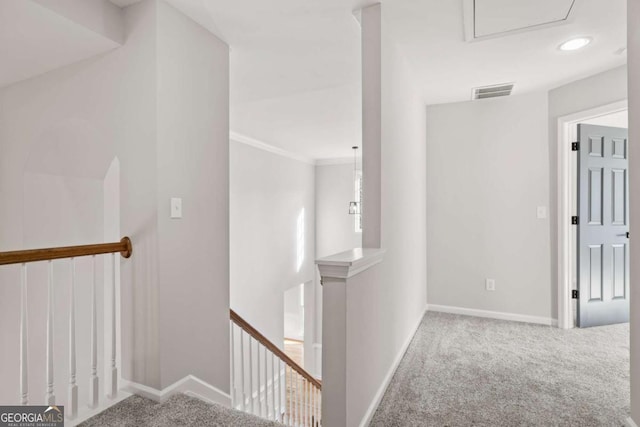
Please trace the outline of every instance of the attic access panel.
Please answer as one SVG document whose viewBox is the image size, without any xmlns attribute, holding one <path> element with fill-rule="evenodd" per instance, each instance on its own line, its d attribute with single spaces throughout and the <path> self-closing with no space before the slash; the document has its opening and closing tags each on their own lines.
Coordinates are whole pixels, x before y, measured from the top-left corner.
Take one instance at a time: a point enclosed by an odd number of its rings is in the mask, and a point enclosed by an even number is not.
<svg viewBox="0 0 640 427">
<path fill-rule="evenodd" d="M 575 0 L 465 0 L 465 18 L 467 39 L 469 40 L 501 36 L 509 33 L 530 30 L 564 23 L 569 17 L 574 6 Z"/>
</svg>

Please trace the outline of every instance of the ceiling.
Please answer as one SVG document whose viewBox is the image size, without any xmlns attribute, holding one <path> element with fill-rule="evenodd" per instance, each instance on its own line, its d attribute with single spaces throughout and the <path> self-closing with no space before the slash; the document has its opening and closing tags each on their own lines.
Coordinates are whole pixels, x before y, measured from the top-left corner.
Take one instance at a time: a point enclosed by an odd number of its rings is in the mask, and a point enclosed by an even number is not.
<svg viewBox="0 0 640 427">
<path fill-rule="evenodd" d="M 361 141 L 360 70 L 360 30 L 351 12 L 365 5 L 368 0 L 182 0 L 166 0 L 223 39 L 231 46 L 231 127 L 235 132 L 302 155 L 315 158 L 349 157 L 351 146 Z M 411 67 L 416 85 L 428 105 L 470 100 L 473 87 L 515 82 L 514 95 L 537 90 L 546 90 L 626 63 L 626 52 L 618 53 L 626 44 L 626 0 L 382 0 L 385 23 Z M 591 45 L 577 52 L 561 52 L 557 46 L 576 35 L 593 37 Z M 123 6 L 133 0 L 111 0 Z M 473 25 L 473 41 L 469 41 L 469 24 Z"/>
<path fill-rule="evenodd" d="M 314 158 L 349 157 L 351 146 L 361 141 L 360 44 L 360 29 L 351 12 L 366 4 L 358 0 L 217 0 L 166 0 L 224 39 L 231 47 L 231 126 L 233 131 L 299 154 Z M 470 100 L 472 87 L 515 81 L 514 95 L 536 90 L 544 90 L 624 64 L 627 55 L 614 53 L 626 45 L 626 0 L 476 0 L 476 30 L 485 38 L 471 42 L 465 40 L 464 0 L 383 0 L 383 9 L 389 30 L 411 67 L 416 79 L 416 89 L 422 93 L 427 104 L 449 103 Z M 593 37 L 592 44 L 579 52 L 562 52 L 557 49 L 562 42 L 578 34 Z"/>
<path fill-rule="evenodd" d="M 387 16 L 392 24 L 394 37 L 412 67 L 418 87 L 422 92 L 427 103 L 434 104 L 468 100 L 471 96 L 471 88 L 507 82 L 515 82 L 514 95 L 521 93 L 552 88 L 626 63 L 626 54 L 616 54 L 618 50 L 626 45 L 626 0 L 576 0 L 569 18 L 564 24 L 540 28 L 529 31 L 509 33 L 503 37 L 492 38 L 468 43 L 464 41 L 463 1 L 413 0 L 399 0 L 388 3 Z M 575 36 L 589 36 L 593 38 L 592 43 L 581 51 L 563 52 L 557 48 L 561 43 Z M 534 0 L 509 0 L 525 4 Z"/>
<path fill-rule="evenodd" d="M 231 47 L 231 129 L 235 132 L 310 158 L 332 158 L 351 156 L 351 147 L 361 140 L 360 26 L 351 12 L 361 5 L 361 0 L 202 0 L 166 0 L 171 4 L 225 40 Z"/>
</svg>

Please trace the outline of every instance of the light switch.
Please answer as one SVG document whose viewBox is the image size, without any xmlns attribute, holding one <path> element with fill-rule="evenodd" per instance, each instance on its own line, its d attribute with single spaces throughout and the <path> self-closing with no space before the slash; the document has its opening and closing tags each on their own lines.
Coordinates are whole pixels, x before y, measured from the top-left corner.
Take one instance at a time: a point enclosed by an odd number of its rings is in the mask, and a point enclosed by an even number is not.
<svg viewBox="0 0 640 427">
<path fill-rule="evenodd" d="M 171 198 L 171 218 L 176 219 L 182 218 L 182 199 L 180 198 Z"/>
<path fill-rule="evenodd" d="M 537 207 L 537 218 L 540 219 L 546 219 L 547 217 L 547 210 L 546 206 L 541 206 Z"/>
</svg>

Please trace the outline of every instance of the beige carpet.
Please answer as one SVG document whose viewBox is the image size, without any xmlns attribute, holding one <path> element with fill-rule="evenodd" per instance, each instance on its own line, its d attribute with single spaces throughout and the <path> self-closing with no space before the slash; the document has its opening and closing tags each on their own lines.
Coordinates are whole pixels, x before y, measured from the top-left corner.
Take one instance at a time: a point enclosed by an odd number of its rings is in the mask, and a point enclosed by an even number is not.
<svg viewBox="0 0 640 427">
<path fill-rule="evenodd" d="M 202 401 L 182 394 L 178 394 L 161 404 L 139 396 L 131 396 L 81 424 L 82 427 L 167 427 L 190 426 L 207 426 L 224 427 L 231 426 L 254 427 L 274 427 L 281 426 L 281 424 L 265 420 L 243 412 L 237 411 L 215 404 L 208 404 Z"/>
<path fill-rule="evenodd" d="M 564 330 L 535 325 L 428 312 L 398 369 L 372 421 L 371 426 L 431 426 L 435 427 L 492 426 L 557 426 L 596 427 L 622 426 L 629 412 L 629 324 L 583 329 Z"/>
</svg>

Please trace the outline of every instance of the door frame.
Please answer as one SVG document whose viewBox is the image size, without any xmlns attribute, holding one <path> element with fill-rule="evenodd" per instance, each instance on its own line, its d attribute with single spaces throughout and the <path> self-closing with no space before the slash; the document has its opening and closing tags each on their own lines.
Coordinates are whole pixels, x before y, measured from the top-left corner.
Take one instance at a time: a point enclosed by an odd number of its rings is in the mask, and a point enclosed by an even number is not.
<svg viewBox="0 0 640 427">
<path fill-rule="evenodd" d="M 557 279 L 558 303 L 558 327 L 562 329 L 569 329 L 574 327 L 571 293 L 572 285 L 575 278 L 572 266 L 572 257 L 576 257 L 574 246 L 572 242 L 573 238 L 572 231 L 572 226 L 569 219 L 574 214 L 575 208 L 570 205 L 576 192 L 574 176 L 575 171 L 572 165 L 572 153 L 571 148 L 572 138 L 571 129 L 580 122 L 623 111 L 628 109 L 628 100 L 626 99 L 608 104 L 559 117 L 557 123 L 557 159 L 557 227 L 558 231 L 557 254 L 558 275 Z"/>
</svg>

